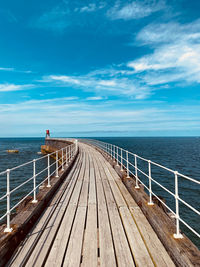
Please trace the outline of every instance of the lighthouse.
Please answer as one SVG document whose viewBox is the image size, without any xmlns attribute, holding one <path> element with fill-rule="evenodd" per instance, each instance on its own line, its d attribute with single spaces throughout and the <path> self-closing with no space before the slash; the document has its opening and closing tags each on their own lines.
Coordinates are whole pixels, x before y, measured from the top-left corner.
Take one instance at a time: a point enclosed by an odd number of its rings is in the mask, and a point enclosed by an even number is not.
<svg viewBox="0 0 200 267">
<path fill-rule="evenodd" d="M 50 131 L 48 130 L 46 130 L 46 138 L 49 138 L 50 136 Z"/>
</svg>

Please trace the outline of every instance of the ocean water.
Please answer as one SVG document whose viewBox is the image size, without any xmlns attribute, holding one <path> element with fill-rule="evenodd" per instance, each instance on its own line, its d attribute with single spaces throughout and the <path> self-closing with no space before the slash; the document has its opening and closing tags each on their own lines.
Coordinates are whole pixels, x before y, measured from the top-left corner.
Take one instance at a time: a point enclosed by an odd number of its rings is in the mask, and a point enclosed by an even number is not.
<svg viewBox="0 0 200 267">
<path fill-rule="evenodd" d="M 196 179 L 200 181 L 200 137 L 141 137 L 100 138 L 95 138 L 95 139 L 114 144 L 145 158 L 156 162 L 160 164 Z M 0 172 L 8 168 L 10 168 L 31 160 L 42 156 L 36 153 L 40 150 L 40 146 L 44 144 L 44 138 L 10 138 L 6 139 L 0 138 Z M 198 210 L 200 205 L 200 186 L 193 183 L 183 178 L 179 178 L 179 196 Z M 157 167 L 152 166 L 152 177 L 168 189 L 174 192 L 174 175 Z M 25 181 L 32 176 L 33 169 L 31 164 L 11 173 L 11 189 Z M 199 217 L 192 211 L 180 202 L 180 216 L 183 219 L 198 232 L 200 232 L 200 226 Z M 167 205 L 175 212 L 175 203 L 174 199 L 171 195 L 154 183 L 152 181 L 152 190 L 159 196 L 165 199 Z M 12 207 L 33 187 L 33 182 L 31 181 L 10 195 L 11 196 Z M 200 248 L 200 240 L 181 223 L 180 226 L 182 231 Z M 0 176 L 0 197 L 6 193 L 6 176 Z M 37 166 L 37 173 L 47 165 L 46 159 L 38 161 Z M 148 164 L 138 160 L 138 167 L 147 173 L 148 173 Z M 6 200 L 0 202 L 0 216 L 6 212 Z M 9 154 L 5 151 L 8 149 L 19 149 L 19 154 Z M 148 187 L 148 178 L 138 172 L 140 178 Z M 37 177 L 37 184 L 48 175 L 46 172 Z M 128 158 L 134 163 L 133 158 Z M 133 168 L 129 169 L 134 172 Z"/>
<path fill-rule="evenodd" d="M 44 144 L 44 138 L 0 138 L 0 172 L 5 171 L 3 170 L 9 169 L 29 161 L 40 158 L 42 155 L 36 154 L 41 150 L 40 146 Z M 31 163 L 26 166 L 10 172 L 10 188 L 11 190 L 15 188 L 25 181 L 33 176 L 33 164 Z M 33 181 L 30 181 L 11 194 L 11 208 L 21 199 L 26 196 L 28 192 L 30 192 L 33 188 Z M 6 174 L 0 176 L 0 198 L 6 194 Z M 47 163 L 45 159 L 37 162 L 36 166 L 36 171 L 38 172 L 45 168 Z M 6 211 L 6 198 L 0 201 L 0 218 Z M 45 172 L 37 177 L 37 184 L 48 174 Z M 19 150 L 19 153 L 7 153 L 7 149 L 14 149 Z"/>
<path fill-rule="evenodd" d="M 183 174 L 200 181 L 200 137 L 126 137 L 102 138 L 94 138 L 101 141 L 111 143 L 123 148 L 140 156 L 160 164 L 173 170 L 178 171 Z M 178 179 L 179 187 L 179 196 L 181 198 L 199 211 L 200 209 L 200 185 L 194 183 L 183 178 L 179 177 Z M 173 193 L 175 192 L 174 182 L 175 184 L 174 174 L 152 165 L 152 178 L 164 186 Z M 199 216 L 179 201 L 179 207 L 180 217 L 200 234 L 200 223 Z M 175 212 L 175 202 L 174 197 L 153 182 L 152 183 L 152 191 L 157 195 L 165 199 L 167 205 Z M 180 222 L 180 228 L 200 249 L 200 239 L 195 235 L 184 225 Z M 148 174 L 148 163 L 138 159 L 138 168 Z M 148 178 L 139 172 L 137 173 L 142 182 L 148 186 Z M 134 163 L 134 157 L 128 159 Z M 134 173 L 134 169 L 130 168 L 133 173 Z"/>
</svg>

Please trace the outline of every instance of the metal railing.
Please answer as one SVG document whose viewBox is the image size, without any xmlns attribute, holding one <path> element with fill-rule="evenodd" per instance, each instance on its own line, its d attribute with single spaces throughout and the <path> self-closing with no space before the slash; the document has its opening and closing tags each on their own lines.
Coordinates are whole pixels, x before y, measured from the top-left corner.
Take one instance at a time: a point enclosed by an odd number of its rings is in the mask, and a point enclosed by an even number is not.
<svg viewBox="0 0 200 267">
<path fill-rule="evenodd" d="M 10 169 L 0 172 L 0 176 L 6 176 L 6 183 L 7 191 L 4 195 L 0 197 L 0 201 L 6 199 L 7 205 L 7 212 L 0 217 L 0 223 L 7 216 L 7 224 L 4 232 L 11 232 L 12 230 L 10 223 L 11 213 L 16 209 L 18 205 L 26 199 L 29 195 L 33 194 L 33 198 L 32 203 L 38 203 L 37 196 L 37 191 L 42 184 L 47 183 L 46 187 L 51 187 L 51 180 L 52 176 L 59 177 L 59 169 L 64 170 L 64 166 L 67 166 L 75 155 L 77 150 L 77 140 L 73 141 L 74 143 L 39 158 L 30 161 Z M 20 169 L 23 173 L 23 167 L 28 166 L 28 168 L 32 168 L 32 176 L 16 187 L 12 189 L 11 188 L 10 174 Z M 32 180 L 32 187 L 31 191 L 27 192 L 25 196 L 20 199 L 15 205 L 11 207 L 11 195 L 23 186 L 27 185 Z M 47 166 L 38 172 L 36 170 L 36 166 L 40 161 L 46 159 L 46 164 Z M 45 175 L 46 171 L 47 175 L 44 179 L 40 180 L 37 185 L 37 177 L 42 174 Z M 52 164 L 50 160 L 51 156 L 55 158 L 55 162 L 54 160 Z"/>
<path fill-rule="evenodd" d="M 149 196 L 149 200 L 148 205 L 154 205 L 152 197 L 153 196 L 167 208 L 171 212 L 174 217 L 176 221 L 176 232 L 173 234 L 174 238 L 184 238 L 180 231 L 180 222 L 182 223 L 196 236 L 200 238 L 200 234 L 194 229 L 180 216 L 179 207 L 180 203 L 184 205 L 196 214 L 200 216 L 200 212 L 193 206 L 184 200 L 179 196 L 179 178 L 181 177 L 197 185 L 200 185 L 200 181 L 194 179 L 164 166 L 135 154 L 115 145 L 92 139 L 83 139 L 82 141 L 90 144 L 99 148 L 105 152 L 112 160 L 116 161 L 116 165 L 120 166 L 121 171 L 126 170 L 127 177 L 129 177 L 131 173 L 135 180 L 135 188 L 139 189 L 141 183 L 147 191 Z M 152 171 L 152 166 L 155 166 L 170 173 L 174 176 L 174 182 L 173 184 L 174 188 L 174 192 L 173 192 L 157 181 L 153 178 Z M 174 199 L 175 204 L 174 210 L 167 205 L 152 189 L 152 182 L 158 186 L 163 190 L 170 194 Z M 146 172 L 138 167 L 138 161 L 143 161 L 146 165 Z M 147 183 L 143 182 L 140 178 L 140 174 L 147 178 Z"/>
</svg>

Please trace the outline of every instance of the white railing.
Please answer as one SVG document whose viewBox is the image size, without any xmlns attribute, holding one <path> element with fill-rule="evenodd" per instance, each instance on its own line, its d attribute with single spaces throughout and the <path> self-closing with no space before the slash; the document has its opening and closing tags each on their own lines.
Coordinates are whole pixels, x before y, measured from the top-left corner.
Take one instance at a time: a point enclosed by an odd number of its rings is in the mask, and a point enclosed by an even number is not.
<svg viewBox="0 0 200 267">
<path fill-rule="evenodd" d="M 38 203 L 37 196 L 37 191 L 42 184 L 47 181 L 47 187 L 51 187 L 51 180 L 52 176 L 59 177 L 59 169 L 64 170 L 64 166 L 67 166 L 75 155 L 77 150 L 77 139 L 73 144 L 69 145 L 58 150 L 36 159 L 30 161 L 10 169 L 0 172 L 0 176 L 6 176 L 7 193 L 0 197 L 0 201 L 6 199 L 7 205 L 7 212 L 0 217 L 0 223 L 7 216 L 7 225 L 4 232 L 11 232 L 12 230 L 10 222 L 11 213 L 16 209 L 18 205 L 26 199 L 29 195 L 33 194 L 33 198 L 32 203 Z M 28 166 L 28 168 L 32 168 L 32 176 L 16 187 L 11 190 L 11 184 L 10 177 L 11 173 L 15 173 L 16 170 L 21 170 L 23 173 L 23 167 Z M 27 192 L 25 196 L 20 199 L 15 205 L 11 207 L 11 195 L 17 190 L 31 181 L 33 182 L 31 191 Z M 36 173 L 36 166 L 40 161 L 46 159 L 46 167 L 40 171 Z M 47 176 L 41 181 L 41 179 L 37 185 L 37 177 L 42 174 L 45 175 L 45 172 L 47 172 Z M 50 157 L 54 157 L 55 161 L 51 164 Z"/>
<path fill-rule="evenodd" d="M 179 195 L 179 176 L 191 182 L 196 184 L 197 186 L 200 185 L 200 181 L 199 181 L 168 168 L 152 161 L 144 158 L 138 155 L 128 151 L 122 148 L 109 143 L 106 143 L 101 141 L 90 139 L 82 139 L 82 141 L 98 147 L 105 152 L 106 152 L 109 157 L 116 162 L 117 165 L 120 166 L 121 170 L 126 170 L 127 178 L 131 173 L 135 180 L 135 188 L 139 189 L 141 183 L 147 191 L 149 195 L 149 200 L 148 205 L 154 205 L 152 198 L 152 195 L 160 201 L 173 215 L 176 220 L 176 233 L 173 234 L 174 238 L 184 238 L 180 231 L 180 225 L 179 227 L 180 221 L 192 232 L 198 237 L 200 238 L 200 234 L 187 223 L 184 219 L 180 217 L 179 206 L 180 202 L 196 214 L 200 216 L 200 211 L 199 211 L 181 198 Z M 152 166 L 155 166 L 170 173 L 174 175 L 174 192 L 168 189 L 157 181 L 152 177 Z M 152 189 L 152 182 L 164 190 L 168 193 L 174 198 L 175 204 L 174 210 L 167 205 Z M 138 167 L 138 160 L 145 162 L 147 166 L 146 167 L 147 173 L 139 168 Z M 146 185 L 138 176 L 143 175 L 148 180 Z"/>
</svg>

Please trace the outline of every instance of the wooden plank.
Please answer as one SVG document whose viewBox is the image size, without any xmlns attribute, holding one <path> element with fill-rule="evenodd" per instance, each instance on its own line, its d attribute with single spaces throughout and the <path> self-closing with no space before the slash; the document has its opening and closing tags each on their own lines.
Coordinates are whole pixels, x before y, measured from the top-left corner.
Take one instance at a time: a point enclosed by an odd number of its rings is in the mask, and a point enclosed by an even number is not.
<svg viewBox="0 0 200 267">
<path fill-rule="evenodd" d="M 112 192 L 110 188 L 109 182 L 107 180 L 103 179 L 102 184 L 103 182 L 104 193 L 105 191 L 106 200 L 108 208 L 109 209 L 111 207 L 116 207 L 115 199 L 114 198 L 112 194 Z"/>
<path fill-rule="evenodd" d="M 130 210 L 134 218 L 138 228 L 139 229 L 144 241 L 153 260 L 157 267 L 158 266 L 175 266 L 169 255 L 154 231 L 139 207 L 137 208 L 130 208 Z"/>
<path fill-rule="evenodd" d="M 89 156 L 88 157 L 88 153 L 86 153 L 86 155 L 85 170 L 83 178 L 83 182 L 81 191 L 80 198 L 78 204 L 79 206 L 83 206 L 87 207 L 88 197 L 89 183 L 90 179 L 89 174 L 90 160 L 91 160 Z"/>
<path fill-rule="evenodd" d="M 79 181 L 83 181 L 84 178 L 85 168 L 83 169 L 81 169 L 78 179 Z M 87 156 L 84 150 L 83 157 L 83 163 L 85 167 L 85 163 L 87 159 Z"/>
<path fill-rule="evenodd" d="M 118 187 L 115 182 L 115 181 L 110 180 L 109 182 L 114 198 L 116 203 L 119 209 L 119 207 L 127 207 L 127 205 Z"/>
<path fill-rule="evenodd" d="M 75 267 L 80 265 L 81 257 L 82 246 L 84 229 L 85 222 L 86 216 L 86 207 L 80 207 L 80 205 L 77 209 L 77 211 L 74 223 L 68 245 L 65 258 L 63 264 L 64 267 L 68 266 L 72 267 L 73 266 Z"/>
<path fill-rule="evenodd" d="M 109 219 L 106 204 L 102 183 L 101 182 L 97 182 L 97 186 L 98 206 L 98 215 L 99 235 L 99 240 L 100 260 L 100 266 L 105 267 L 111 267 L 116 266 L 116 262 L 114 248 L 112 239 L 112 235 L 110 227 Z"/>
<path fill-rule="evenodd" d="M 93 162 L 94 164 L 94 168 L 95 174 L 96 182 L 101 182 L 101 177 L 99 171 L 98 169 L 97 171 L 98 168 L 96 160 L 97 160 L 95 155 Z"/>
<path fill-rule="evenodd" d="M 97 195 L 98 203 L 97 201 L 98 215 L 99 236 L 99 246 L 100 256 L 99 263 L 100 261 L 100 266 L 105 267 L 111 267 L 116 266 L 116 261 L 113 243 L 112 239 L 112 235 L 110 225 L 108 214 L 104 192 L 101 178 L 100 173 L 100 169 L 98 168 L 96 156 L 94 159 L 94 165 L 96 177 L 98 177 L 101 179 L 97 179 L 96 184 Z"/>
<path fill-rule="evenodd" d="M 144 242 L 143 241 L 139 231 L 134 221 L 128 208 L 126 207 L 120 207 L 120 209 L 119 209 L 122 220 L 124 227 L 134 258 L 137 267 L 138 266 L 142 266 L 140 267 L 147 266 L 154 266 L 154 265 L 148 252 Z M 163 265 L 158 265 L 161 266 Z"/>
<path fill-rule="evenodd" d="M 92 159 L 90 167 L 90 176 L 89 191 L 89 196 L 88 203 L 89 205 L 94 204 L 96 205 L 96 184 L 95 175 L 94 162 Z M 94 157 L 93 153 L 91 156 Z"/>
<path fill-rule="evenodd" d="M 131 251 L 130 250 L 129 246 L 123 227 L 120 216 L 113 197 L 110 186 L 108 182 L 108 181 L 103 179 L 103 186 L 106 198 L 107 205 L 108 209 L 108 211 L 111 227 L 114 244 L 115 249 L 116 253 L 117 264 L 120 266 L 134 266 L 134 263 Z M 105 174 L 101 173 L 99 173 L 103 175 Z"/>
<path fill-rule="evenodd" d="M 115 182 L 113 177 L 109 169 L 110 168 L 104 168 L 105 174 L 108 180 L 114 196 L 116 203 L 118 207 L 126 207 L 126 203 L 116 183 Z M 104 163 L 103 159 L 102 161 L 101 159 L 98 163 L 103 165 Z"/>
<path fill-rule="evenodd" d="M 96 205 L 89 205 L 88 207 L 87 216 L 85 233 L 83 245 L 83 253 L 82 251 L 83 257 L 81 266 L 84 267 L 90 267 L 88 266 L 94 267 L 98 265 L 98 257 L 97 250 L 98 252 L 97 235 L 97 210 Z"/>
<path fill-rule="evenodd" d="M 124 197 L 129 208 L 132 208 L 132 214 L 135 210 L 135 212 L 138 216 L 136 222 L 138 227 L 140 224 L 140 231 L 142 236 L 145 241 L 145 244 L 147 244 L 148 249 L 153 260 L 158 266 L 174 266 L 174 264 L 167 252 L 150 225 L 147 220 L 146 218 L 128 191 L 116 172 L 108 162 L 105 162 L 108 167 L 109 170 L 113 177 L 121 192 Z M 160 253 L 156 252 L 160 251 Z"/>
<path fill-rule="evenodd" d="M 116 255 L 118 266 L 123 266 L 125 267 L 130 266 L 134 266 L 134 263 L 131 251 L 130 250 L 129 246 L 122 224 L 119 214 L 118 210 L 116 207 L 110 206 L 109 208 L 108 206 L 108 211 L 110 220 L 113 238 Z"/>
<path fill-rule="evenodd" d="M 78 208 L 74 205 L 70 204 L 69 205 L 67 209 L 66 214 L 63 220 L 55 239 L 52 246 L 45 264 L 46 267 L 53 266 L 51 267 L 61 266 L 64 256 L 67 245 L 69 238 L 74 219 L 76 210 Z"/>
<path fill-rule="evenodd" d="M 113 168 L 108 162 L 105 162 L 105 163 L 108 167 L 108 169 L 117 185 L 119 189 L 125 200 L 128 207 L 138 207 L 137 203 L 135 201 L 131 195 L 128 191 L 126 187 L 123 183 L 121 179 L 117 173 Z"/>
<path fill-rule="evenodd" d="M 79 173 L 77 182 L 76 186 L 76 190 L 74 190 L 74 192 L 70 200 L 70 204 L 72 204 L 77 205 L 79 201 L 80 194 L 80 190 L 81 190 L 84 177 L 86 164 L 87 157 L 86 156 L 84 152 L 84 156 L 82 166 Z"/>
<path fill-rule="evenodd" d="M 68 188 L 61 199 L 61 200 L 56 208 L 52 217 L 41 236 L 37 244 L 37 245 L 30 256 L 27 262 L 27 266 L 38 263 L 42 264 L 46 257 L 50 247 L 54 239 L 54 238 L 64 214 L 67 208 L 67 206 L 70 200 L 70 198 L 74 189 L 74 187 L 77 187 L 77 180 L 79 173 L 80 169 L 78 169 L 77 169 L 74 177 L 73 178 L 73 182 L 74 182 L 72 187 Z M 81 168 L 81 169 L 85 167 L 82 163 Z"/>
<path fill-rule="evenodd" d="M 122 181 L 116 181 L 116 183 L 119 189 L 125 200 L 127 205 L 130 209 L 130 207 L 136 207 L 137 209 L 138 205 L 137 204 L 131 195 L 128 191 L 126 187 L 123 183 Z"/>
<path fill-rule="evenodd" d="M 72 226 L 74 220 L 75 212 L 76 212 L 82 184 L 82 180 L 79 180 L 77 176 L 77 181 L 71 198 L 69 202 L 69 205 L 67 209 L 64 217 L 61 224 L 56 236 L 56 237 L 53 243 L 46 262 L 46 266 L 48 266 L 51 264 L 54 266 L 60 266 L 63 260 L 63 259 L 67 245 L 69 238 Z M 79 174 L 81 177 L 84 172 L 85 167 L 85 163 L 86 157 L 84 157 L 84 161 L 81 167 Z"/>
<path fill-rule="evenodd" d="M 81 191 L 80 198 L 78 202 L 78 206 L 83 206 L 87 207 L 88 198 L 88 194 L 89 184 L 88 182 L 84 181 L 82 185 Z"/>
<path fill-rule="evenodd" d="M 27 260 L 30 255 L 30 254 L 36 245 L 40 237 L 49 221 L 54 213 L 59 201 L 67 187 L 68 190 L 72 185 L 73 183 L 73 178 L 76 171 L 76 168 L 81 164 L 80 159 L 81 161 L 81 155 L 80 155 L 77 160 L 77 161 L 70 172 L 68 177 L 67 178 L 61 186 L 45 211 L 38 220 L 37 224 L 36 225 L 31 232 L 20 246 L 18 250 L 14 255 L 10 262 L 10 266 L 19 266 L 24 262 Z M 70 180 L 69 186 L 68 184 L 68 180 Z"/>
<path fill-rule="evenodd" d="M 86 157 L 87 167 L 85 169 L 84 177 L 84 181 L 85 181 L 89 182 L 90 170 L 90 157 L 88 153 L 86 153 Z"/>
<path fill-rule="evenodd" d="M 142 212 L 128 191 L 116 172 L 113 168 L 109 163 L 105 161 L 105 163 L 108 167 L 108 168 L 114 179 L 121 192 L 124 197 L 129 208 L 136 208 L 131 210 L 137 210 L 140 215 L 140 219 L 136 220 L 136 224 L 138 221 L 142 228 L 141 233 L 144 239 L 145 241 L 147 238 L 148 242 L 148 249 L 151 248 L 152 252 L 153 253 L 150 253 L 152 257 L 154 262 L 156 261 L 154 259 L 157 254 L 157 259 L 156 259 L 158 266 L 174 266 L 174 264 L 166 251 L 164 247 L 153 230 L 154 229 L 150 230 L 151 226 L 149 225 L 148 229 L 148 233 L 144 230 L 145 226 L 144 222 L 144 218 L 148 224 L 149 224 Z M 151 246 L 152 242 L 154 245 L 154 238 L 150 239 L 149 236 L 153 235 L 157 240 L 156 240 L 156 244 L 158 239 L 157 249 L 154 249 L 154 246 Z M 161 253 L 157 253 L 157 252 L 160 247 L 161 249 Z M 143 233 L 145 233 L 146 237 L 144 238 Z M 166 265 L 166 261 L 167 263 L 169 265 Z"/>
</svg>

